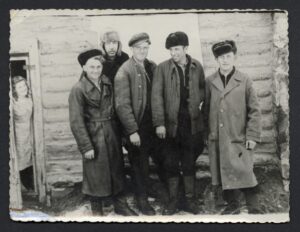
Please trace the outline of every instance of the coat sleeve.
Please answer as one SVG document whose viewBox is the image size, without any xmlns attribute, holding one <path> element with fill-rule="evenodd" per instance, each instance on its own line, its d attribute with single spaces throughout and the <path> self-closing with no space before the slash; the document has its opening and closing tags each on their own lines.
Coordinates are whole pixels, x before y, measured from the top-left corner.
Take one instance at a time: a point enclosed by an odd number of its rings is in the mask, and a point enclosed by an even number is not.
<svg viewBox="0 0 300 232">
<path fill-rule="evenodd" d="M 115 79 L 114 87 L 115 93 L 115 104 L 116 112 L 125 130 L 125 135 L 130 135 L 138 131 L 138 125 L 135 118 L 132 107 L 131 96 L 130 90 L 131 90 L 130 82 L 129 78 L 129 74 L 122 66 L 117 73 Z"/>
<path fill-rule="evenodd" d="M 152 114 L 153 126 L 156 127 L 161 126 L 165 126 L 165 121 L 164 102 L 164 93 L 163 91 L 164 87 L 164 83 L 163 79 L 164 79 L 163 75 L 163 71 L 160 65 L 158 65 L 154 73 L 152 88 L 151 101 Z"/>
<path fill-rule="evenodd" d="M 246 140 L 252 140 L 258 142 L 260 142 L 261 138 L 261 114 L 256 94 L 254 89 L 253 84 L 250 78 L 247 78 L 246 87 L 246 95 L 247 113 L 247 117 L 246 136 Z"/>
<path fill-rule="evenodd" d="M 205 127 L 204 133 L 205 139 L 208 140 L 209 128 L 209 119 L 210 107 L 211 93 L 209 80 L 208 77 L 205 81 L 205 93 L 204 110 L 204 129 Z"/>
<path fill-rule="evenodd" d="M 89 135 L 86 126 L 84 119 L 84 101 L 83 94 L 80 88 L 73 87 L 69 96 L 69 117 L 71 130 L 74 136 L 78 146 L 79 151 L 83 154 L 88 151 L 94 149 Z"/>
</svg>

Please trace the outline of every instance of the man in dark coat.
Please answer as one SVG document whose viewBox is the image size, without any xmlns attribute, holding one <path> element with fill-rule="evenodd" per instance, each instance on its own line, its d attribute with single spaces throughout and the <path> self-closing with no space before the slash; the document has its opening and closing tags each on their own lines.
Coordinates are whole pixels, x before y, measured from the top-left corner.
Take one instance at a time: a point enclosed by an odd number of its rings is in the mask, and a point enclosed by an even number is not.
<svg viewBox="0 0 300 232">
<path fill-rule="evenodd" d="M 172 215 L 178 210 L 178 194 L 179 180 L 182 170 L 185 194 L 185 199 L 184 210 L 196 214 L 200 211 L 195 196 L 195 162 L 197 158 L 201 153 L 204 147 L 202 132 L 204 128 L 202 112 L 202 105 L 204 101 L 205 93 L 205 79 L 202 65 L 186 53 L 189 45 L 188 36 L 183 32 L 170 33 L 166 40 L 166 48 L 170 50 L 171 59 L 165 61 L 158 65 L 154 76 L 152 92 L 152 107 L 153 123 L 156 128 L 156 133 L 159 138 L 167 140 L 164 150 L 164 167 L 168 180 L 169 196 L 170 200 L 163 212 L 164 215 Z"/>
<path fill-rule="evenodd" d="M 101 39 L 101 43 L 100 45 L 105 54 L 105 62 L 104 64 L 102 73 L 108 77 L 109 77 L 112 83 L 113 85 L 114 83 L 114 79 L 116 74 L 118 70 L 124 62 L 128 60 L 129 58 L 128 54 L 122 51 L 122 45 L 118 32 L 112 29 L 107 29 L 102 35 Z"/>
<path fill-rule="evenodd" d="M 136 213 L 129 208 L 123 194 L 124 182 L 123 158 L 121 152 L 121 145 L 116 123 L 113 100 L 113 91 L 112 84 L 109 78 L 102 74 L 102 70 L 104 59 L 100 50 L 94 49 L 82 53 L 78 56 L 78 60 L 83 69 L 83 72 L 79 81 L 72 88 L 69 98 L 69 113 L 71 129 L 83 158 L 83 175 L 82 192 L 90 197 L 92 212 L 96 215 L 98 214 L 103 215 L 102 204 L 102 197 L 112 196 L 114 200 L 114 208 L 116 213 L 126 216 L 136 215 Z"/>
<path fill-rule="evenodd" d="M 135 185 L 137 205 L 142 214 L 149 215 L 154 215 L 155 211 L 148 202 L 149 178 L 149 155 L 152 157 L 159 155 L 160 143 L 159 139 L 155 136 L 155 132 L 152 124 L 151 109 L 151 91 L 153 74 L 156 64 L 146 58 L 147 57 L 150 41 L 149 35 L 145 33 L 135 34 L 128 42 L 134 56 L 122 65 L 117 73 L 115 80 L 115 92 L 116 110 L 124 130 L 127 140 L 129 160 L 131 164 L 132 171 L 132 175 Z"/>
<path fill-rule="evenodd" d="M 213 74 L 206 79 L 206 105 L 205 103 L 206 118 L 208 126 L 208 147 L 213 189 L 217 189 L 217 186 L 221 186 L 224 194 L 224 198 L 228 203 L 228 205 L 221 214 L 237 214 L 240 212 L 238 199 L 236 194 L 238 189 L 244 192 L 249 213 L 259 213 L 263 212 L 259 208 L 257 196 L 257 181 L 253 171 L 253 150 L 257 142 L 260 142 L 261 124 L 261 118 L 260 111 L 256 95 L 251 79 L 245 74 L 236 69 L 234 65 L 236 58 L 237 49 L 234 41 L 226 40 L 213 45 L 212 50 L 219 67 L 218 71 Z"/>
</svg>

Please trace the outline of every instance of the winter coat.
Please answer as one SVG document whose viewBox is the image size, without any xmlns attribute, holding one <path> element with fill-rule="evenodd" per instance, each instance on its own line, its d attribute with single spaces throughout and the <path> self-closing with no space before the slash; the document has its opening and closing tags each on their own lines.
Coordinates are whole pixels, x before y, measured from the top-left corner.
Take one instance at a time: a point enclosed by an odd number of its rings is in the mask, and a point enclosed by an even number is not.
<svg viewBox="0 0 300 232">
<path fill-rule="evenodd" d="M 156 64 L 149 60 L 145 60 L 144 65 L 145 69 L 140 65 L 132 58 L 131 58 L 123 64 L 119 69 L 116 75 L 114 87 L 115 91 L 115 106 L 117 114 L 123 126 L 125 135 L 129 135 L 134 133 L 138 131 L 140 123 L 143 117 L 145 111 L 147 100 L 147 77 L 151 83 L 153 78 L 145 73 L 147 69 L 149 71 L 146 73 L 153 73 L 156 67 Z"/>
<path fill-rule="evenodd" d="M 153 124 L 155 127 L 160 126 L 165 126 L 167 131 L 167 135 L 171 137 L 175 137 L 177 132 L 178 124 L 178 116 L 180 104 L 180 77 L 176 66 L 173 60 L 170 59 L 158 65 L 154 77 L 152 91 L 152 98 L 151 102 L 152 106 L 152 110 Z M 189 73 L 189 92 L 188 107 L 191 120 L 191 126 L 192 134 L 195 134 L 204 130 L 203 112 L 199 110 L 200 103 L 204 101 L 205 95 L 205 78 L 202 65 L 196 59 L 189 58 L 191 63 Z"/>
<path fill-rule="evenodd" d="M 88 195 L 101 197 L 105 196 L 114 195 L 123 190 L 124 184 L 123 161 L 121 153 L 121 148 L 120 137 L 118 133 L 113 104 L 113 89 L 109 78 L 103 75 L 101 77 L 102 87 L 101 91 L 97 88 L 93 82 L 83 74 L 78 82 L 72 88 L 69 98 L 69 113 L 71 130 L 76 140 L 79 149 L 82 154 L 90 150 L 94 150 L 95 154 L 95 158 L 90 160 L 83 157 L 83 179 L 82 192 Z"/>
<path fill-rule="evenodd" d="M 247 150 L 245 146 L 247 140 L 260 141 L 261 125 L 261 117 L 258 103 L 251 79 L 240 71 L 236 70 L 226 86 L 225 90 L 218 71 L 206 79 L 206 102 L 205 106 L 208 123 L 208 147 L 212 180 L 213 185 L 221 184 L 224 189 L 234 189 L 252 187 L 258 184 L 253 171 L 253 151 Z"/>
<path fill-rule="evenodd" d="M 114 84 L 114 79 L 118 70 L 122 65 L 123 63 L 129 59 L 129 55 L 124 52 L 122 52 L 120 56 L 116 56 L 114 60 L 112 61 L 111 61 L 107 59 L 103 65 L 103 69 L 102 73 L 106 76 L 111 80 L 112 84 Z"/>
</svg>

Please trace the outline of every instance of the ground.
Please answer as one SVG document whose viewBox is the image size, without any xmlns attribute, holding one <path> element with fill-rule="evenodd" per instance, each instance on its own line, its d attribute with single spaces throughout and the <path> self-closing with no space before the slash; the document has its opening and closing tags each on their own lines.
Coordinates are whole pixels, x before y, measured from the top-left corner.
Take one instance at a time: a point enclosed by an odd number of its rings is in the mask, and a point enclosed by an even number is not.
<svg viewBox="0 0 300 232">
<path fill-rule="evenodd" d="M 39 204 L 36 196 L 29 194 L 24 195 L 24 209 L 38 210 L 49 215 L 60 216 L 71 214 L 75 212 L 90 215 L 90 207 L 88 199 L 81 193 L 81 183 L 56 183 L 53 187 L 51 202 L 51 206 L 47 206 Z M 285 213 L 289 211 L 289 192 L 284 191 L 280 172 L 278 167 L 272 165 L 256 167 L 255 170 L 256 175 L 260 184 L 259 196 L 259 200 L 266 213 Z M 196 188 L 197 198 L 204 214 L 219 214 L 223 207 L 215 207 L 214 201 L 211 198 L 210 177 L 204 174 L 203 177 L 197 179 Z M 159 216 L 162 212 L 164 199 L 163 196 L 165 192 L 163 185 L 155 178 L 152 178 L 152 193 L 149 198 L 150 203 L 154 208 Z M 132 191 L 133 187 L 128 177 L 126 193 L 128 197 L 128 202 L 131 208 L 138 212 Z M 105 215 L 113 215 L 113 207 L 110 199 L 107 199 L 105 205 Z M 243 196 L 241 193 L 240 197 L 242 208 L 241 207 L 242 212 L 247 212 L 244 202 Z M 178 214 L 188 214 L 182 211 L 179 211 Z"/>
</svg>

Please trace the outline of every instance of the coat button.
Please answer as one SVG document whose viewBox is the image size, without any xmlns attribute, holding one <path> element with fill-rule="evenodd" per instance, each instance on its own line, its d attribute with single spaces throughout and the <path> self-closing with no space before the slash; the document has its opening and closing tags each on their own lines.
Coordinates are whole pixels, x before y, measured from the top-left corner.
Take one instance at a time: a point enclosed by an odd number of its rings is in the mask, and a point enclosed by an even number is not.
<svg viewBox="0 0 300 232">
<path fill-rule="evenodd" d="M 141 88 L 143 86 L 139 85 L 138 87 Z"/>
<path fill-rule="evenodd" d="M 220 123 L 220 127 L 222 128 L 224 126 L 223 123 Z"/>
<path fill-rule="evenodd" d="M 220 109 L 220 112 L 223 113 L 225 111 L 222 109 Z"/>
</svg>

